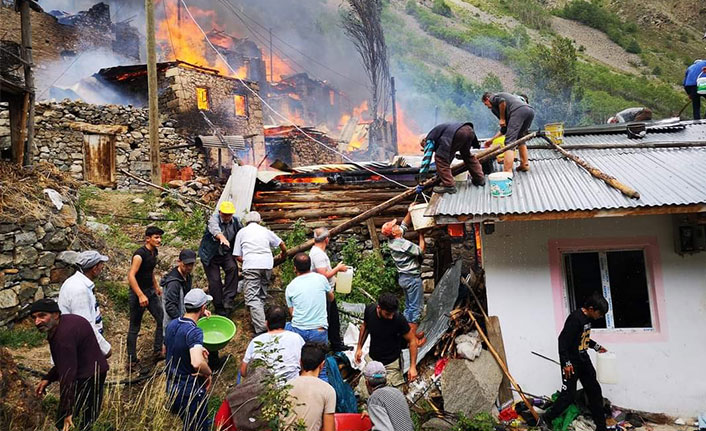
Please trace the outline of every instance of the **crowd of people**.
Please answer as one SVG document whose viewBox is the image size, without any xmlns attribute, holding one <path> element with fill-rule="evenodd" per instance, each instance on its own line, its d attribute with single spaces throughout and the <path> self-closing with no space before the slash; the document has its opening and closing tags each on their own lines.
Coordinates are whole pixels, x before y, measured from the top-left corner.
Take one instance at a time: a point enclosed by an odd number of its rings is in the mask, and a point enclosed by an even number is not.
<svg viewBox="0 0 706 431">
<path fill-rule="evenodd" d="M 167 391 L 170 411 L 181 418 L 184 430 L 206 430 L 213 426 L 206 409 L 213 373 L 222 369 L 225 359 L 204 346 L 204 331 L 197 325 L 199 319 L 216 314 L 229 317 L 235 308 L 235 297 L 242 292 L 251 319 L 253 336 L 240 363 L 238 381 L 255 377 L 254 368 L 263 366 L 288 388 L 294 406 L 292 420 L 301 420 L 308 430 L 333 430 L 337 392 L 328 382 L 327 354 L 355 349 L 355 361 L 363 372 L 358 390 L 369 407 L 364 414 L 369 416 L 376 429 L 411 429 L 410 412 L 400 390 L 405 381 L 401 361 L 402 348 L 410 348 L 411 365 L 407 373 L 408 380 L 416 379 L 417 346 L 425 342 L 424 334 L 417 330 L 424 307 L 420 268 L 425 242 L 420 233 L 418 245 L 404 238 L 410 224 L 409 214 L 399 225 L 395 219 L 383 225 L 382 234 L 388 238 L 393 259 L 399 272 L 399 285 L 404 291 L 405 313 L 399 312 L 399 302 L 394 294 L 384 292 L 374 304 L 367 305 L 357 346 L 346 345 L 341 336 L 341 325 L 334 292 L 338 273 L 349 269 L 343 262 L 333 266 L 326 250 L 331 238 L 327 228 L 316 228 L 313 233 L 314 245 L 309 253 L 297 253 L 292 259 L 296 275 L 286 287 L 280 304 L 268 294 L 275 260 L 272 249 L 280 249 L 280 259 L 284 259 L 287 250 L 282 239 L 261 224 L 260 214 L 253 211 L 238 220 L 233 203 L 225 201 L 208 221 L 198 252 L 187 249 L 181 250 L 173 267 L 160 278 L 155 270 L 164 232 L 153 225 L 144 230 L 144 244 L 133 253 L 127 277 L 129 288 L 129 326 L 126 344 L 128 373 L 148 374 L 159 361 L 166 360 Z M 31 313 L 37 327 L 48 335 L 53 366 L 37 387 L 37 395 L 41 396 L 50 382 L 59 381 L 60 402 L 56 425 L 60 429 L 90 429 L 100 413 L 108 364 L 113 348 L 104 335 L 101 311 L 94 292 L 96 280 L 109 258 L 93 249 L 78 254 L 75 273 L 61 287 L 58 300 L 42 299 L 32 304 Z M 153 317 L 155 325 L 149 355 L 139 358 L 137 346 L 145 310 Z M 209 289 L 195 288 L 192 274 L 199 256 Z M 362 348 L 368 336 L 371 340 L 369 354 L 362 358 Z"/>
</svg>

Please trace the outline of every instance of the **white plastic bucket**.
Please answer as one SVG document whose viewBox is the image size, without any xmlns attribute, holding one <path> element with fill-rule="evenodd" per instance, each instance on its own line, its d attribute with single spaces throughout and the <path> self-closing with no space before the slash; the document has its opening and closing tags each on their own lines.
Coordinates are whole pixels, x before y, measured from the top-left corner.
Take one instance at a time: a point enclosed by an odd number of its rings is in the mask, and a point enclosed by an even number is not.
<svg viewBox="0 0 706 431">
<path fill-rule="evenodd" d="M 351 292 L 353 275 L 354 269 L 349 267 L 347 271 L 340 271 L 337 273 L 336 284 L 336 292 L 342 294 L 347 294 Z"/>
<path fill-rule="evenodd" d="M 702 75 L 704 74 L 702 72 L 697 79 L 697 93 L 701 95 L 706 95 L 706 76 Z"/>
<path fill-rule="evenodd" d="M 435 225 L 434 217 L 425 217 L 424 214 L 428 206 L 428 203 L 422 203 L 411 206 L 409 210 L 414 228 L 417 231 L 430 228 Z"/>
<path fill-rule="evenodd" d="M 599 382 L 605 384 L 618 384 L 618 378 L 617 361 L 615 353 L 609 352 L 604 353 L 599 353 L 597 356 L 597 377 Z"/>
<path fill-rule="evenodd" d="M 512 195 L 512 188 L 513 174 L 509 172 L 497 172 L 489 174 L 488 179 L 489 177 L 490 192 L 492 197 L 507 197 Z"/>
</svg>

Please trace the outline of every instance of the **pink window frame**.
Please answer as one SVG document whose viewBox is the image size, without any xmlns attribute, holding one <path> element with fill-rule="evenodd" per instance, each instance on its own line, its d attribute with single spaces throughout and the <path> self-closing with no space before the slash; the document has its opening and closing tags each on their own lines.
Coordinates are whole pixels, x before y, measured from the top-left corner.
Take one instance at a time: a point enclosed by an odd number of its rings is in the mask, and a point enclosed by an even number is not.
<svg viewBox="0 0 706 431">
<path fill-rule="evenodd" d="M 661 342 L 667 340 L 667 331 L 665 311 L 666 310 L 661 262 L 657 237 L 629 237 L 625 238 L 556 239 L 549 239 L 548 244 L 548 249 L 556 331 L 560 333 L 569 311 L 563 267 L 561 255 L 566 252 L 595 251 L 606 251 L 628 249 L 644 249 L 653 324 L 653 328 L 649 330 L 637 329 L 594 329 L 594 335 L 603 342 Z"/>
</svg>

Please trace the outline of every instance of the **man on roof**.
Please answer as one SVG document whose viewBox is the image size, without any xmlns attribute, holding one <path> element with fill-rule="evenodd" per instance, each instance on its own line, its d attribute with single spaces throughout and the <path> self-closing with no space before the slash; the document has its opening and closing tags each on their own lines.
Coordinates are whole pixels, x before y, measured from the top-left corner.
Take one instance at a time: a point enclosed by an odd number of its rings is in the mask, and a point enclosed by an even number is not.
<svg viewBox="0 0 706 431">
<path fill-rule="evenodd" d="M 486 106 L 499 120 L 500 131 L 497 134 L 485 142 L 493 142 L 494 139 L 505 134 L 505 145 L 510 145 L 519 139 L 527 135 L 531 126 L 535 115 L 534 108 L 527 103 L 524 98 L 505 92 L 495 93 L 487 92 L 482 95 L 482 101 Z M 516 169 L 519 171 L 529 171 L 528 151 L 526 144 L 519 145 L 520 161 L 520 166 Z M 504 159 L 504 171 L 511 172 L 514 161 L 514 151 L 506 151 Z"/>
</svg>

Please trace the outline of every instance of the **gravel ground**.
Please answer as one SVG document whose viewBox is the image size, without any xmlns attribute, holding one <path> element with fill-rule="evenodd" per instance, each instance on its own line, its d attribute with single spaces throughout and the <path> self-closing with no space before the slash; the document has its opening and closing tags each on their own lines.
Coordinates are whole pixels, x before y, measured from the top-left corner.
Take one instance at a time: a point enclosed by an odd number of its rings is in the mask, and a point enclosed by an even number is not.
<svg viewBox="0 0 706 431">
<path fill-rule="evenodd" d="M 640 64 L 640 56 L 628 53 L 621 47 L 609 39 L 607 35 L 600 31 L 573 21 L 557 17 L 552 17 L 552 27 L 555 32 L 564 37 L 571 39 L 575 42 L 577 49 L 580 45 L 585 47 L 584 54 L 591 57 L 600 62 L 622 71 L 634 74 L 638 74 L 639 70 L 631 65 L 630 62 Z"/>
</svg>

